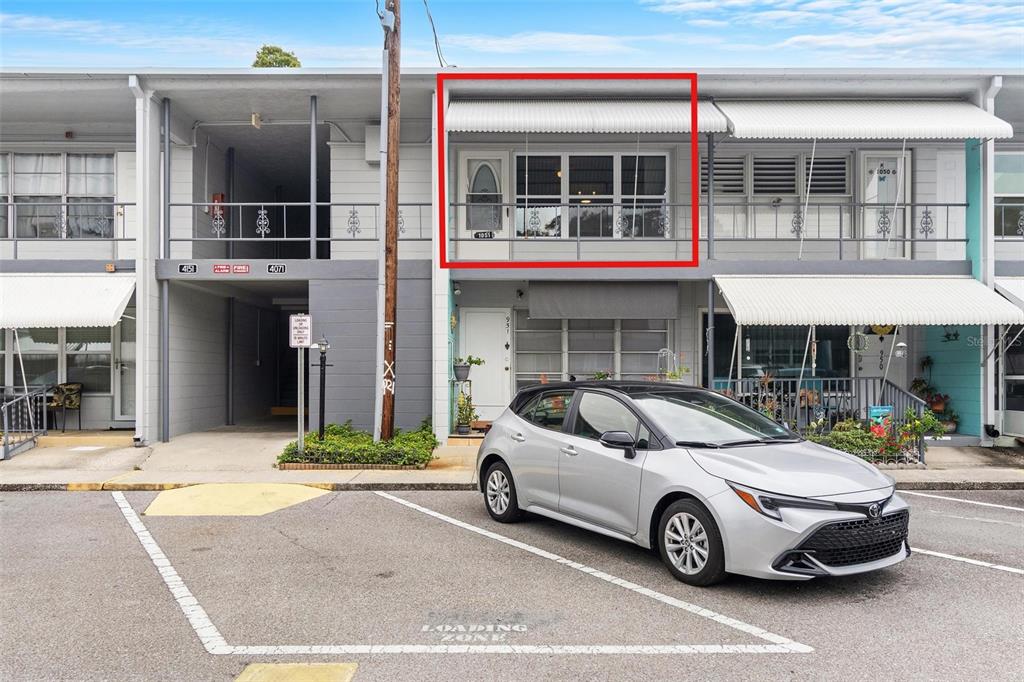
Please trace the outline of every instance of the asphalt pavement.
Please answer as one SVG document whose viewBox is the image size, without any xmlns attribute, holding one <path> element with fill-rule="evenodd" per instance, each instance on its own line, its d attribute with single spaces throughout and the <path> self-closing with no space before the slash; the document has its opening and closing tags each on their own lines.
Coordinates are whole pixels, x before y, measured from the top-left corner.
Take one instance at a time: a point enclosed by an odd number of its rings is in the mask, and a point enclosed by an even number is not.
<svg viewBox="0 0 1024 682">
<path fill-rule="evenodd" d="M 1024 649 L 1024 491 L 906 491 L 912 508 L 911 543 L 918 551 L 903 564 L 873 574 L 798 583 L 735 578 L 712 588 L 692 588 L 672 579 L 652 552 L 534 516 L 516 525 L 498 525 L 487 516 L 478 492 L 330 492 L 262 516 L 161 516 L 144 514 L 158 493 L 45 492 L 0 493 L 0 680 L 234 680 L 250 662 L 350 662 L 358 664 L 355 680 L 518 679 L 1019 679 Z"/>
</svg>

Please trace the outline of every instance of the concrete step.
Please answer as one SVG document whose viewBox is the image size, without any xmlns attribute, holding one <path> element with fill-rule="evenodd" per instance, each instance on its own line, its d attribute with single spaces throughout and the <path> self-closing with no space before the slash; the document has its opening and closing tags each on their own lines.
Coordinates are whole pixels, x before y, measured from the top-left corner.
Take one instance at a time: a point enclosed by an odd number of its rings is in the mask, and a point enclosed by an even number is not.
<svg viewBox="0 0 1024 682">
<path fill-rule="evenodd" d="M 132 447 L 134 434 L 130 431 L 68 431 L 64 433 L 57 431 L 50 431 L 48 435 L 38 437 L 37 448 L 57 447 L 64 448 L 82 447 L 80 446 L 111 448 L 125 448 Z"/>
<path fill-rule="evenodd" d="M 470 434 L 468 435 L 450 435 L 447 440 L 447 445 L 452 446 L 471 446 L 478 447 L 484 438 L 484 434 Z"/>
</svg>

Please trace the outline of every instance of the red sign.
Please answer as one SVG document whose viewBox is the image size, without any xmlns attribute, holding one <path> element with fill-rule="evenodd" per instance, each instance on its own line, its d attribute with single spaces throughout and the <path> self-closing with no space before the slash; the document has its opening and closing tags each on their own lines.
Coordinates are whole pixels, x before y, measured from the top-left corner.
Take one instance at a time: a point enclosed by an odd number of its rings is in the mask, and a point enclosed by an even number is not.
<svg viewBox="0 0 1024 682">
<path fill-rule="evenodd" d="M 249 264 L 234 264 L 231 270 L 233 274 L 247 274 L 250 272 L 250 268 Z"/>
<path fill-rule="evenodd" d="M 230 274 L 232 270 L 230 264 L 213 264 L 213 274 Z"/>
</svg>

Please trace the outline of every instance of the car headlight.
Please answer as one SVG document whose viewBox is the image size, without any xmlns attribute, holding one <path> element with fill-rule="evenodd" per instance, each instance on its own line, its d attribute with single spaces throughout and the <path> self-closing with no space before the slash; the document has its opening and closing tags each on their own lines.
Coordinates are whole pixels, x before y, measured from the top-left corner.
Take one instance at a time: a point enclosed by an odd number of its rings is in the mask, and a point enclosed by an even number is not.
<svg viewBox="0 0 1024 682">
<path fill-rule="evenodd" d="M 798 497 L 785 496 L 758 490 L 727 481 L 728 484 L 741 500 L 755 511 L 771 518 L 782 521 L 781 514 L 779 510 L 784 507 L 807 509 L 836 510 L 836 505 L 831 502 Z"/>
</svg>

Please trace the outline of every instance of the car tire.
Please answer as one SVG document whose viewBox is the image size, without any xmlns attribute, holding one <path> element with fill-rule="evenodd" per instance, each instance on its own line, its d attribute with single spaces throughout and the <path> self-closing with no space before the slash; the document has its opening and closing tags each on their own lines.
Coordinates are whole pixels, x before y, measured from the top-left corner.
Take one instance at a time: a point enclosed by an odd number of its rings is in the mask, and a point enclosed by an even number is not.
<svg viewBox="0 0 1024 682">
<path fill-rule="evenodd" d="M 693 586 L 708 586 L 721 581 L 726 577 L 723 542 L 720 531 L 709 511 L 700 503 L 691 499 L 681 499 L 666 507 L 659 521 L 657 538 L 659 554 L 669 571 L 676 579 Z"/>
<path fill-rule="evenodd" d="M 508 466 L 502 461 L 497 461 L 488 468 L 484 478 L 484 496 L 485 506 L 490 516 L 495 520 L 502 523 L 512 523 L 518 521 L 523 517 L 523 512 L 519 509 L 514 481 Z"/>
</svg>

